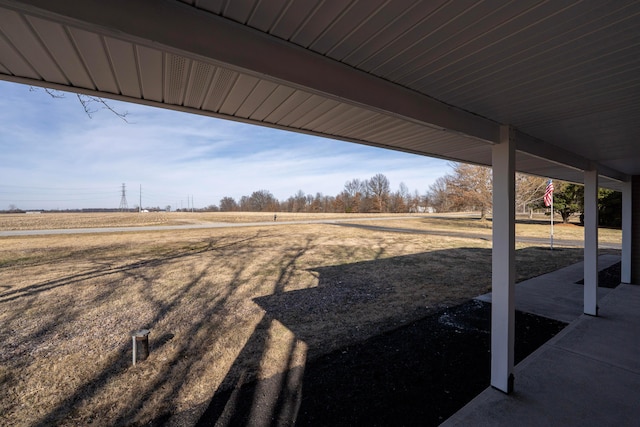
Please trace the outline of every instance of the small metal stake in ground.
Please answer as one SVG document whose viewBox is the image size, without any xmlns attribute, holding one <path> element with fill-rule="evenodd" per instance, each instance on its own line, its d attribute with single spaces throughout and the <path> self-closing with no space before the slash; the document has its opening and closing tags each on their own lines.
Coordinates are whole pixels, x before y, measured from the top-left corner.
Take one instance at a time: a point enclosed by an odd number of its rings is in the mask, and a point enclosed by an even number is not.
<svg viewBox="0 0 640 427">
<path fill-rule="evenodd" d="M 132 360 L 134 367 L 138 361 L 146 360 L 149 354 L 149 349 L 148 336 L 150 332 L 148 329 L 140 329 L 142 330 L 135 331 L 132 335 L 132 343 L 133 345 Z"/>
</svg>

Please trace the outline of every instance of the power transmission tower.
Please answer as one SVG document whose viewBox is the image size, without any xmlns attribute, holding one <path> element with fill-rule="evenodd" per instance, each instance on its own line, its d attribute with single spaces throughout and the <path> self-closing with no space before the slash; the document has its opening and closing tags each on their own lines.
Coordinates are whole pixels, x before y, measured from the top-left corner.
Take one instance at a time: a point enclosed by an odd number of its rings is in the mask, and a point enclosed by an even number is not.
<svg viewBox="0 0 640 427">
<path fill-rule="evenodd" d="M 121 211 L 128 211 L 128 205 L 126 197 L 126 188 L 125 183 L 122 184 L 121 195 L 121 199 L 119 209 Z"/>
</svg>

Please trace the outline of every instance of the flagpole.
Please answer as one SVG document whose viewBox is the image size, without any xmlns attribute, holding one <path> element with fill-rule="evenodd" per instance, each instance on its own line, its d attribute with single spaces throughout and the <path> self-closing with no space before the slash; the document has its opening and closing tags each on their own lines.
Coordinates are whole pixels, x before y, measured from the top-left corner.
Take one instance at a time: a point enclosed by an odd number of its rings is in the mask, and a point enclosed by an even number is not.
<svg viewBox="0 0 640 427">
<path fill-rule="evenodd" d="M 545 206 L 550 207 L 551 209 L 551 215 L 550 213 L 551 220 L 550 225 L 551 223 L 550 234 L 550 249 L 553 250 L 553 229 L 554 219 L 553 200 L 553 196 L 554 188 L 553 183 L 550 178 L 547 183 L 547 184 L 543 198 Z"/>
<path fill-rule="evenodd" d="M 550 249 L 553 250 L 553 233 L 554 219 L 553 200 L 553 194 L 551 194 L 551 222 L 550 241 Z"/>
</svg>

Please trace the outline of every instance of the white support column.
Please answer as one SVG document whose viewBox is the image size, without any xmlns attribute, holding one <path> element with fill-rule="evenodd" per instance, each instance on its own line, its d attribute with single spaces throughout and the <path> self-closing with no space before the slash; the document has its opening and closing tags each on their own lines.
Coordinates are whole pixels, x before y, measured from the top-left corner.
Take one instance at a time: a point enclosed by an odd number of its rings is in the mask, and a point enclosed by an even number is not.
<svg viewBox="0 0 640 427">
<path fill-rule="evenodd" d="M 493 234 L 492 265 L 492 319 L 491 342 L 491 386 L 506 393 L 513 392 L 514 340 L 515 316 L 515 141 L 513 129 L 505 125 L 501 129 L 501 142 L 493 146 L 492 156 L 493 178 L 493 214 L 492 218 Z"/>
<path fill-rule="evenodd" d="M 598 275 L 598 187 L 598 175 L 596 167 L 584 172 L 584 313 L 593 316 L 597 316 L 597 297 Z"/>
<path fill-rule="evenodd" d="M 621 268 L 621 283 L 631 283 L 632 243 L 632 220 L 633 216 L 632 201 L 632 181 L 623 182 L 622 197 L 622 245 Z"/>
</svg>

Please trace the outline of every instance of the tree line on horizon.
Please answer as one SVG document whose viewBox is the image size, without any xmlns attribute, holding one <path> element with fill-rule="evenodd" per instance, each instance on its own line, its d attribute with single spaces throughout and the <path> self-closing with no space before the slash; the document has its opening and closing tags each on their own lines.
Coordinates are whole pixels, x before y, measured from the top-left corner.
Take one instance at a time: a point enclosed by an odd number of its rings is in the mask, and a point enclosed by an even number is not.
<svg viewBox="0 0 640 427">
<path fill-rule="evenodd" d="M 367 180 L 353 179 L 346 182 L 341 192 L 334 196 L 325 195 L 319 192 L 314 195 L 305 193 L 301 190 L 284 200 L 279 200 L 268 190 L 258 190 L 237 200 L 228 196 L 223 197 L 217 205 L 210 205 L 205 208 L 176 209 L 176 211 L 221 212 L 267 212 L 320 213 L 408 213 L 477 211 L 484 220 L 492 211 L 492 171 L 489 167 L 458 163 L 451 163 L 451 171 L 438 179 L 422 194 L 417 190 L 410 192 L 407 186 L 401 182 L 396 190 L 392 191 L 389 179 L 383 174 L 379 173 Z M 532 215 L 533 211 L 551 213 L 542 200 L 548 180 L 540 177 L 516 173 L 515 185 L 516 213 Z M 565 223 L 576 214 L 582 214 L 584 207 L 584 186 L 561 181 L 554 181 L 554 214 L 560 216 Z M 621 226 L 622 208 L 621 193 L 601 188 L 599 192 L 599 221 L 600 225 L 617 227 Z M 56 210 L 47 212 L 112 212 L 118 209 L 71 209 L 63 211 Z M 24 213 L 15 205 L 11 204 L 3 213 Z M 143 211 L 171 211 L 171 206 L 148 208 Z M 140 209 L 136 206 L 128 212 L 135 212 Z"/>
<path fill-rule="evenodd" d="M 346 182 L 342 191 L 334 196 L 328 196 L 321 193 L 306 194 L 301 190 L 285 200 L 279 201 L 269 190 L 259 190 L 237 200 L 231 197 L 223 197 L 217 205 L 210 205 L 205 210 L 227 212 L 241 211 L 258 212 L 298 212 L 311 213 L 315 212 L 338 213 L 406 213 L 479 211 L 483 219 L 491 212 L 492 202 L 492 170 L 488 167 L 457 163 L 451 163 L 452 171 L 444 176 L 439 178 L 422 194 L 417 190 L 410 192 L 405 183 L 401 182 L 397 190 L 392 191 L 389 179 L 383 174 L 379 173 L 367 180 L 353 179 Z M 546 183 L 546 179 L 518 173 L 516 177 L 516 204 L 520 212 L 540 207 L 536 202 L 542 200 Z"/>
<path fill-rule="evenodd" d="M 247 196 L 243 196 L 238 200 L 227 196 L 222 198 L 218 205 L 207 206 L 207 210 L 226 212 L 243 211 L 254 212 L 335 213 L 397 213 L 424 212 L 427 208 L 427 195 L 420 195 L 416 189 L 412 194 L 404 183 L 400 183 L 397 190 L 392 191 L 389 179 L 383 174 L 379 173 L 367 180 L 353 179 L 346 182 L 343 190 L 335 196 L 325 195 L 319 192 L 315 194 L 306 194 L 301 190 L 284 200 L 278 200 L 269 190 L 258 190 Z"/>
<path fill-rule="evenodd" d="M 259 190 L 237 200 L 231 197 L 223 197 L 218 205 L 209 206 L 206 210 L 228 212 L 240 211 L 261 212 L 392 213 L 454 212 L 469 211 L 479 211 L 483 220 L 492 211 L 492 171 L 489 167 L 458 163 L 451 163 L 451 172 L 439 178 L 421 195 L 418 190 L 410 192 L 405 184 L 401 182 L 397 190 L 392 191 L 389 179 L 383 174 L 379 173 L 367 180 L 353 179 L 346 182 L 342 191 L 334 196 L 328 196 L 321 193 L 306 194 L 301 190 L 285 200 L 279 201 L 267 190 Z M 550 215 L 550 209 L 544 205 L 543 199 L 548 179 L 520 173 L 516 173 L 515 185 L 516 213 L 532 215 L 534 211 L 543 211 Z M 556 181 L 554 195 L 554 213 L 560 216 L 566 224 L 573 215 L 582 213 L 584 206 L 584 189 L 582 185 L 560 181 Z M 621 226 L 621 193 L 605 189 L 599 189 L 599 219 L 601 225 Z"/>
</svg>

